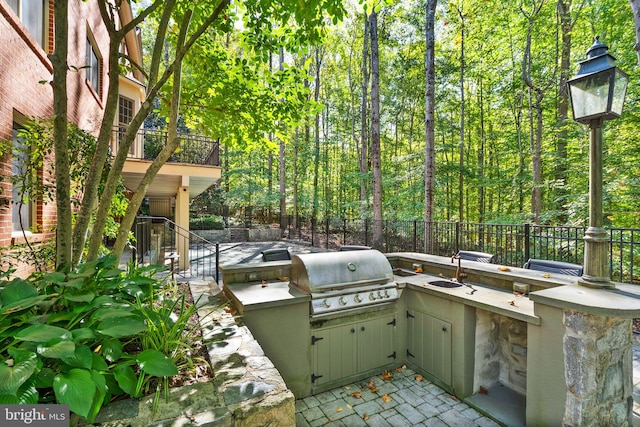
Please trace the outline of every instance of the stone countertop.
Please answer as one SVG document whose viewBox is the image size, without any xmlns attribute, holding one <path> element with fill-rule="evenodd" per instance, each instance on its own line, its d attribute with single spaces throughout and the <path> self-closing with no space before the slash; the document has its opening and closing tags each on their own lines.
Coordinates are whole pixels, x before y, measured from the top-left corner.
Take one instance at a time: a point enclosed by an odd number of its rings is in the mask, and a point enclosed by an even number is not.
<svg viewBox="0 0 640 427">
<path fill-rule="evenodd" d="M 227 285 L 224 290 L 227 297 L 234 301 L 236 308 L 241 315 L 244 311 L 274 307 L 310 301 L 310 295 L 301 292 L 295 289 L 289 288 L 289 281 L 280 281 L 276 279 L 255 282 L 241 283 L 235 283 Z"/>
<path fill-rule="evenodd" d="M 395 276 L 395 280 L 399 285 L 410 289 L 478 308 L 537 325 L 540 325 L 540 318 L 534 314 L 534 303 L 526 296 L 503 290 L 496 289 L 471 282 L 466 284 L 471 285 L 475 292 L 467 286 L 463 286 L 452 288 L 445 288 L 429 284 L 432 281 L 449 279 L 422 273 L 411 276 Z"/>
</svg>

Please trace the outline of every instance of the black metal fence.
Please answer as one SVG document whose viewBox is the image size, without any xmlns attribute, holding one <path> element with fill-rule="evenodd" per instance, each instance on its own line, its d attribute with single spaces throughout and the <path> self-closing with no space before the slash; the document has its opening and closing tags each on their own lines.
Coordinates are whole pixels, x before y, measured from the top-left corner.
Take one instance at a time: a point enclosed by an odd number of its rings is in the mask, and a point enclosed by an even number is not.
<svg viewBox="0 0 640 427">
<path fill-rule="evenodd" d="M 286 233 L 289 238 L 303 241 L 315 246 L 336 250 L 343 245 L 362 245 L 376 247 L 384 252 L 416 252 L 450 256 L 460 250 L 480 251 L 495 254 L 498 264 L 522 267 L 529 258 L 562 261 L 582 265 L 584 245 L 583 237 L 587 227 L 563 226 L 540 226 L 529 224 L 489 224 L 450 222 L 396 221 L 386 220 L 378 224 L 371 220 L 356 220 L 338 219 L 308 220 L 298 219 L 296 228 L 288 227 Z M 611 228 L 607 230 L 609 234 L 609 266 L 612 280 L 627 283 L 640 284 L 640 229 Z M 374 243 L 373 236 L 376 226 L 382 229 L 382 238 L 380 244 Z M 288 224 L 294 223 L 289 219 Z"/>
</svg>

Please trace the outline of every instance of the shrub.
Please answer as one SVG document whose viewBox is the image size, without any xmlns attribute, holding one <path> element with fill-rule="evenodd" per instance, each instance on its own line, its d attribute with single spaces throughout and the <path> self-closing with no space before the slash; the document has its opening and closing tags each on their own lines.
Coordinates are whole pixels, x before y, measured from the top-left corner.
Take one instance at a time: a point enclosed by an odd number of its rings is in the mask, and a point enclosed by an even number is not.
<svg viewBox="0 0 640 427">
<path fill-rule="evenodd" d="M 213 215 L 202 215 L 204 216 L 194 217 L 190 218 L 189 227 L 193 230 L 221 230 L 225 229 L 225 224 L 224 220 L 221 216 Z"/>
</svg>

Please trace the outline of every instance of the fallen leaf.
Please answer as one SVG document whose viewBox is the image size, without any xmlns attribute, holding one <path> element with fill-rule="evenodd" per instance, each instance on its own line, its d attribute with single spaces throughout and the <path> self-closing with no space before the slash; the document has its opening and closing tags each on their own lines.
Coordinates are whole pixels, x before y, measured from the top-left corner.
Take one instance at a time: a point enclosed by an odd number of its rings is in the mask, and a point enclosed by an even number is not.
<svg viewBox="0 0 640 427">
<path fill-rule="evenodd" d="M 451 395 L 451 399 L 453 400 L 457 400 L 457 397 L 453 395 Z"/>
<path fill-rule="evenodd" d="M 422 273 L 423 271 L 423 269 L 421 268 L 417 268 L 413 271 L 417 273 Z"/>
<path fill-rule="evenodd" d="M 351 395 L 353 397 L 359 399 L 363 396 L 362 395 L 360 392 L 352 392 Z"/>
<path fill-rule="evenodd" d="M 342 407 L 338 407 L 336 410 L 336 412 L 342 412 L 343 410 L 343 408 Z"/>
<path fill-rule="evenodd" d="M 367 421 L 369 419 L 369 415 L 365 413 L 364 415 L 363 413 L 363 420 Z"/>
<path fill-rule="evenodd" d="M 378 392 L 377 391 L 377 387 L 376 387 L 374 382 L 371 380 L 368 385 L 368 388 L 374 393 Z"/>
<path fill-rule="evenodd" d="M 512 271 L 507 267 L 498 267 L 498 270 L 507 272 L 510 271 Z"/>
<path fill-rule="evenodd" d="M 418 374 L 415 376 L 415 380 L 419 382 L 423 381 L 424 377 L 422 375 Z"/>
<path fill-rule="evenodd" d="M 514 296 L 518 297 L 522 297 L 522 294 L 516 291 L 513 292 Z"/>
<path fill-rule="evenodd" d="M 552 277 L 551 274 L 547 273 L 543 274 L 543 277 L 547 278 L 551 278 Z"/>
<path fill-rule="evenodd" d="M 384 381 L 389 381 L 393 379 L 393 376 L 391 372 L 387 370 L 386 370 L 384 371 L 383 372 L 381 378 Z"/>
<path fill-rule="evenodd" d="M 282 276 L 284 277 L 279 277 L 278 280 L 285 282 L 289 280 L 287 276 Z"/>
<path fill-rule="evenodd" d="M 403 371 L 403 369 L 399 367 L 398 369 L 397 367 L 395 371 L 398 373 L 402 373 Z"/>
<path fill-rule="evenodd" d="M 351 410 L 354 408 L 350 405 L 348 404 L 347 404 L 347 408 Z"/>
<path fill-rule="evenodd" d="M 487 395 L 488 394 L 488 390 L 485 387 L 481 386 L 479 388 L 479 394 L 483 395 Z"/>
<path fill-rule="evenodd" d="M 262 287 L 265 288 L 263 287 L 267 287 L 267 284 L 265 280 L 263 279 L 261 283 L 262 283 Z"/>
<path fill-rule="evenodd" d="M 387 394 L 385 394 L 382 396 L 382 400 L 387 403 L 392 401 L 392 398 Z"/>
<path fill-rule="evenodd" d="M 408 367 L 406 365 L 402 365 L 402 369 L 406 369 Z"/>
<path fill-rule="evenodd" d="M 507 302 L 509 303 L 509 304 L 513 306 L 516 306 L 515 301 L 511 300 Z"/>
</svg>

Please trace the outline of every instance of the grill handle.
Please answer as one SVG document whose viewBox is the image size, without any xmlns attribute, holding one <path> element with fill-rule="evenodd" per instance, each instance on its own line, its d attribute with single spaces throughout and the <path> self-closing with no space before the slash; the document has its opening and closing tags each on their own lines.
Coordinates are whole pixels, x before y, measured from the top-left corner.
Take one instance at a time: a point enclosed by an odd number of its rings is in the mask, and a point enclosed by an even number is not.
<svg viewBox="0 0 640 427">
<path fill-rule="evenodd" d="M 315 345 L 316 342 L 324 339 L 324 337 L 320 337 L 312 336 L 311 339 L 311 345 Z"/>
</svg>

